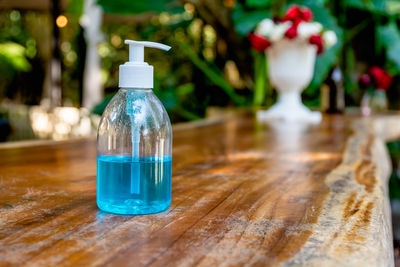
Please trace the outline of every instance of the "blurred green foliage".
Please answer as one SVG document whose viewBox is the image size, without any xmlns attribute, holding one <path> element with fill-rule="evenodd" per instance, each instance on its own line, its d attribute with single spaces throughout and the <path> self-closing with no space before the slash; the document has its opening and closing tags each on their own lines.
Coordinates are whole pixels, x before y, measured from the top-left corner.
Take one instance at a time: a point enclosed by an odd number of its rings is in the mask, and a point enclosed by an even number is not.
<svg viewBox="0 0 400 267">
<path fill-rule="evenodd" d="M 201 70 L 208 79 L 212 82 L 220 87 L 233 101 L 237 105 L 244 105 L 246 104 L 245 100 L 236 94 L 234 90 L 228 82 L 224 79 L 219 70 L 210 66 L 197 55 L 194 50 L 189 47 L 188 45 L 183 42 L 178 42 L 179 47 L 184 54 L 188 57 L 197 68 Z"/>
<path fill-rule="evenodd" d="M 121 0 L 98 0 L 98 4 L 102 6 L 105 12 L 111 13 L 128 14 L 138 14 L 148 12 L 156 12 L 158 13 L 167 11 L 171 13 L 178 12 L 182 12 L 183 10 L 182 6 L 180 2 L 176 0 L 149 0 L 143 1 Z"/>
<path fill-rule="evenodd" d="M 12 42 L 6 42 L 0 44 L 0 72 L 4 75 L 13 75 L 17 73 L 15 72 L 22 71 L 29 71 L 31 67 L 25 55 L 26 48 L 19 44 Z"/>
<path fill-rule="evenodd" d="M 397 26 L 394 20 L 386 25 L 377 27 L 377 43 L 378 47 L 385 50 L 385 54 L 388 60 L 392 62 L 397 71 L 400 71 L 400 33 Z"/>
<path fill-rule="evenodd" d="M 338 43 L 317 58 L 314 78 L 302 97 L 309 106 L 319 106 L 319 88 L 334 65 L 340 65 L 344 73 L 346 90 L 346 100 L 349 105 L 359 105 L 361 93 L 357 84 L 358 76 L 372 65 L 379 65 L 388 69 L 392 75 L 397 75 L 400 71 L 400 41 L 399 20 L 400 8 L 397 1 L 371 0 L 341 0 L 337 1 L 319 0 L 292 0 L 282 1 L 260 0 L 218 1 L 211 3 L 207 1 L 190 1 L 154 0 L 146 2 L 132 3 L 126 0 L 111 1 L 107 0 L 98 0 L 107 12 L 124 14 L 128 13 L 137 14 L 151 12 L 161 12 L 160 18 L 167 13 L 171 16 L 188 13 L 187 7 L 182 14 L 178 7 L 179 3 L 193 6 L 193 11 L 189 12 L 192 17 L 186 19 L 185 23 L 163 23 L 162 31 L 175 31 L 179 29 L 181 38 L 176 38 L 169 43 L 175 45 L 185 56 L 184 60 L 190 60 L 192 70 L 202 75 L 211 88 L 217 88 L 226 94 L 216 94 L 204 88 L 204 84 L 194 80 L 194 95 L 200 90 L 207 90 L 208 98 L 197 98 L 198 103 L 204 102 L 203 109 L 211 104 L 226 104 L 254 106 L 272 104 L 275 95 L 268 83 L 266 74 L 267 64 L 265 56 L 252 52 L 245 36 L 252 31 L 260 20 L 267 17 L 282 16 L 287 8 L 293 4 L 297 4 L 309 7 L 313 12 L 315 21 L 322 23 L 325 28 L 334 30 L 338 37 Z M 195 24 L 200 24 L 201 21 L 200 31 L 204 31 L 206 27 L 211 27 L 215 31 L 216 37 L 214 41 L 206 47 L 205 37 L 191 38 L 190 29 Z M 233 61 L 239 72 L 241 83 L 232 83 L 226 73 L 226 66 L 228 61 Z M 399 85 L 396 79 L 392 91 L 388 94 L 393 96 L 392 107 L 399 107 L 399 97 L 396 89 Z M 219 52 L 220 42 L 229 47 L 229 51 Z M 240 55 L 236 56 L 225 55 L 233 51 Z M 212 56 L 206 57 L 211 48 Z M 211 101 L 217 97 L 223 101 Z M 154 35 L 149 35 L 148 39 L 154 39 Z M 201 111 L 201 109 L 190 111 L 194 113 Z M 160 34 L 157 29 L 153 34 Z M 197 114 L 200 116 L 205 112 L 201 112 Z M 151 29 L 155 25 L 148 25 Z M 178 104 L 181 100 L 174 101 Z M 179 83 L 173 86 L 178 87 Z"/>
<path fill-rule="evenodd" d="M 39 56 L 38 40 L 33 30 L 36 26 L 41 28 L 41 33 L 46 34 L 46 28 L 41 27 L 46 21 L 43 15 L 35 12 L 29 11 L 22 12 L 17 10 L 7 10 L 0 15 L 0 99 L 6 97 L 25 104 L 31 104 L 40 100 L 42 93 L 42 87 L 44 75 Z"/>
<path fill-rule="evenodd" d="M 179 14 L 172 16 L 168 14 L 161 16 L 151 18 L 151 24 L 148 23 L 149 17 L 140 18 L 137 20 L 128 20 L 124 23 L 109 21 L 103 23 L 103 30 L 106 40 L 99 45 L 99 53 L 102 58 L 103 79 L 105 83 L 106 95 L 105 101 L 97 106 L 93 112 L 101 114 L 111 97 L 118 89 L 118 66 L 128 60 L 128 51 L 122 41 L 126 39 L 143 40 L 150 40 L 169 44 L 173 46 L 171 52 L 165 53 L 151 49 L 146 49 L 146 61 L 153 65 L 155 69 L 154 91 L 163 103 L 170 115 L 172 121 L 192 120 L 201 118 L 202 114 L 206 108 L 203 103 L 196 100 L 192 78 L 192 72 L 193 68 L 189 60 L 186 55 L 182 53 L 178 47 L 177 40 L 188 39 L 190 40 L 192 37 L 185 35 L 182 29 L 187 27 L 188 20 Z"/>
</svg>

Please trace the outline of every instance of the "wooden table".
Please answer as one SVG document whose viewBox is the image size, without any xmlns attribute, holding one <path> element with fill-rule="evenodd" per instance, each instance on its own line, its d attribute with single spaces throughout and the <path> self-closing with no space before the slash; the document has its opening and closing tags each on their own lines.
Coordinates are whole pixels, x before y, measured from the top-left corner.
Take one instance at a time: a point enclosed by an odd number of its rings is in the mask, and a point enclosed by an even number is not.
<svg viewBox="0 0 400 267">
<path fill-rule="evenodd" d="M 393 266 L 393 255 L 390 208 L 387 193 L 387 181 L 390 171 L 390 163 L 384 141 L 400 137 L 400 117 L 396 115 L 362 119 L 356 116 L 326 116 L 320 125 L 273 123 L 258 123 L 253 115 L 243 114 L 233 117 L 177 126 L 174 130 L 172 204 L 168 211 L 159 214 L 143 216 L 121 216 L 101 212 L 96 205 L 96 144 L 94 139 L 35 145 L 2 147 L 0 153 L 0 266 L 22 264 L 32 266 L 88 266 L 92 265 L 133 266 L 237 266 Z"/>
</svg>

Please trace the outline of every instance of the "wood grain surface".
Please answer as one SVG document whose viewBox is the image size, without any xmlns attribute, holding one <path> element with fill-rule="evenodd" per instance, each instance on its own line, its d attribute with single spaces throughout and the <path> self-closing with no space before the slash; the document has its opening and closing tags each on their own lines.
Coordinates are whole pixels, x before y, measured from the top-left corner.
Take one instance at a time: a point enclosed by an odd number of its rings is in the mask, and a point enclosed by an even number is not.
<svg viewBox="0 0 400 267">
<path fill-rule="evenodd" d="M 48 144 L 16 146 L 0 148 L 0 266 L 51 266 L 241 266 L 393 266 L 391 219 L 387 194 L 387 181 L 390 171 L 390 163 L 384 141 L 400 137 L 400 118 L 396 115 L 364 119 L 356 116 L 325 116 L 321 125 L 290 124 L 277 122 L 258 123 L 250 113 L 232 117 L 174 127 L 172 203 L 167 212 L 143 216 L 123 216 L 104 213 L 96 207 L 96 141 L 91 139 Z"/>
</svg>

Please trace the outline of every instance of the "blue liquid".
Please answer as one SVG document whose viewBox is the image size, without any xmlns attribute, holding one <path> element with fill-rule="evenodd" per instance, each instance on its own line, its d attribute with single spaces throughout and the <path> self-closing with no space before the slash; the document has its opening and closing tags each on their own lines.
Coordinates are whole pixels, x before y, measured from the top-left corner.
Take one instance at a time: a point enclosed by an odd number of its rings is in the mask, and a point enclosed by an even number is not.
<svg viewBox="0 0 400 267">
<path fill-rule="evenodd" d="M 171 202 L 171 182 L 172 164 L 171 157 L 151 157 L 135 159 L 129 156 L 97 156 L 97 205 L 103 211 L 120 214 L 132 214 L 132 215 L 156 213 L 166 210 L 169 206 Z"/>
</svg>

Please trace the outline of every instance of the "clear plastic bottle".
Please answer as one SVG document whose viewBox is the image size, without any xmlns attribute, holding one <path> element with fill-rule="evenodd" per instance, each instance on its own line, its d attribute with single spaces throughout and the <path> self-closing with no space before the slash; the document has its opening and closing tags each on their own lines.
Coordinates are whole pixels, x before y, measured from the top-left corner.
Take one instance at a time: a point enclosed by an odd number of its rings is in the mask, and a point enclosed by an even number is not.
<svg viewBox="0 0 400 267">
<path fill-rule="evenodd" d="M 147 214 L 159 212 L 166 210 L 171 202 L 172 145 L 172 129 L 168 115 L 162 104 L 152 91 L 153 84 L 152 79 L 152 67 L 141 61 L 133 61 L 130 55 L 131 61 L 120 67 L 120 89 L 110 102 L 104 112 L 98 129 L 97 172 L 97 205 L 103 211 L 120 214 Z M 142 45 L 142 51 L 144 46 L 158 47 L 160 44 L 145 42 L 125 41 L 131 45 Z M 145 81 L 137 81 L 137 71 Z M 162 45 L 162 49 L 168 47 Z M 138 85 L 143 87 L 134 87 Z"/>
</svg>

